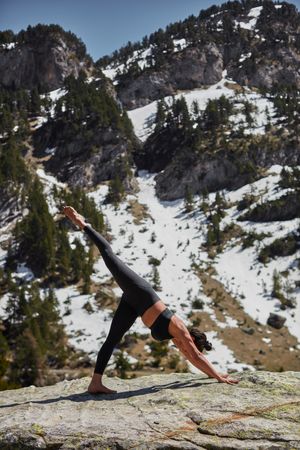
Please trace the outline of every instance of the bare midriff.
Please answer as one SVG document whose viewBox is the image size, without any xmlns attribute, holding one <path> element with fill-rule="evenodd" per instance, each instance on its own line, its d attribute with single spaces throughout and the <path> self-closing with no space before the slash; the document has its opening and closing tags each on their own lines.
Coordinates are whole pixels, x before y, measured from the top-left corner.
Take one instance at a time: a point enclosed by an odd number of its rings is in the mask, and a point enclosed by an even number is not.
<svg viewBox="0 0 300 450">
<path fill-rule="evenodd" d="M 146 310 L 141 317 L 142 320 L 145 325 L 150 328 L 160 314 L 166 309 L 166 305 L 160 300 Z"/>
<path fill-rule="evenodd" d="M 145 311 L 141 318 L 144 324 L 149 328 L 150 328 L 160 314 L 166 309 L 166 305 L 160 300 L 153 305 Z M 182 328 L 185 328 L 183 321 L 179 317 L 174 314 L 171 318 L 168 329 L 169 333 L 173 336 L 176 337 L 181 334 Z"/>
</svg>

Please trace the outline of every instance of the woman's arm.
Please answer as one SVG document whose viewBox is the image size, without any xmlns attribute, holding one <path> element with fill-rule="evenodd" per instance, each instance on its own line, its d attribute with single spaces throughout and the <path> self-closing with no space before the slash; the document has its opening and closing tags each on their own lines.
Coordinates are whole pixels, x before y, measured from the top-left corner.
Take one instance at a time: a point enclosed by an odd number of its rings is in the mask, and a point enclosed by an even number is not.
<svg viewBox="0 0 300 450">
<path fill-rule="evenodd" d="M 173 339 L 173 342 L 189 361 L 197 368 L 203 372 L 207 375 L 212 378 L 216 378 L 220 382 L 224 382 L 230 384 L 235 384 L 239 381 L 228 377 L 228 375 L 222 375 L 217 372 L 213 366 L 203 354 L 198 350 L 193 341 L 189 333 L 188 334 L 184 334 L 181 340 Z"/>
</svg>

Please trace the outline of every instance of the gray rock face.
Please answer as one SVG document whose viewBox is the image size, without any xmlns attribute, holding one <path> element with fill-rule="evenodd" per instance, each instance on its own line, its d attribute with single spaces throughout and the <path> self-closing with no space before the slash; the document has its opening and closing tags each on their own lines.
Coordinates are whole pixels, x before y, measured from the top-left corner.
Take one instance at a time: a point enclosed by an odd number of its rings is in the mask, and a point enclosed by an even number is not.
<svg viewBox="0 0 300 450">
<path fill-rule="evenodd" d="M 17 88 L 32 89 L 40 85 L 44 91 L 50 91 L 61 87 L 65 78 L 71 74 L 77 77 L 80 70 L 87 69 L 88 63 L 84 61 L 82 62 L 76 57 L 75 48 L 68 47 L 61 38 L 55 43 L 51 40 L 45 39 L 34 45 L 26 44 L 21 44 L 10 50 L 0 48 L 0 85 L 9 88 Z"/>
<path fill-rule="evenodd" d="M 175 94 L 177 90 L 186 90 L 216 83 L 221 79 L 223 67 L 223 57 L 217 46 L 210 42 L 209 44 L 201 48 L 197 48 L 191 47 L 181 52 L 173 54 L 169 62 L 162 66 L 161 70 L 153 72 L 146 71 L 139 77 L 132 81 L 127 85 L 122 87 L 118 90 L 118 94 L 121 101 L 126 109 L 134 109 L 145 105 L 159 98 L 169 95 Z"/>
<path fill-rule="evenodd" d="M 56 152 L 45 163 L 45 169 L 51 172 L 61 181 L 66 182 L 71 186 L 75 187 L 90 188 L 96 186 L 101 182 L 113 179 L 118 175 L 122 181 L 124 187 L 127 192 L 134 192 L 138 190 L 138 185 L 134 175 L 135 167 L 131 160 L 131 142 L 117 130 L 110 128 L 97 128 L 87 134 L 80 132 L 67 142 L 61 143 L 56 132 L 53 132 L 53 124 L 48 124 L 35 135 L 35 150 L 34 154 L 39 157 L 43 157 L 47 155 L 47 147 L 51 148 L 56 147 Z"/>
<path fill-rule="evenodd" d="M 105 380 L 107 384 L 118 391 L 117 394 L 93 396 L 86 394 L 87 378 L 69 382 L 65 381 L 49 387 L 37 388 L 33 386 L 16 390 L 0 392 L 0 446 L 2 450 L 27 449 L 92 449 L 96 450 L 119 449 L 152 450 L 241 449 L 254 450 L 263 449 L 267 450 L 300 449 L 299 405 L 300 401 L 300 374 L 295 372 L 276 373 L 268 372 L 247 373 L 239 374 L 240 383 L 236 386 L 219 383 L 200 375 L 184 374 L 156 375 L 127 380 L 114 378 Z"/>
<path fill-rule="evenodd" d="M 254 167 L 268 168 L 275 164 L 293 164 L 297 165 L 300 164 L 299 144 L 292 148 L 284 147 L 284 142 L 281 149 L 277 149 L 272 152 L 263 148 L 259 151 L 245 153 L 236 157 L 225 151 L 221 151 L 215 155 L 205 155 L 201 157 L 197 157 L 186 152 L 175 158 L 171 162 L 167 167 L 156 176 L 156 192 L 161 200 L 173 200 L 184 197 L 187 185 L 193 194 L 201 193 L 205 190 L 212 192 L 221 189 L 236 189 L 250 182 L 255 174 L 253 172 Z"/>
<path fill-rule="evenodd" d="M 300 54 L 288 47 L 279 47 L 265 52 L 263 56 L 257 60 L 255 67 L 250 72 L 247 68 L 247 61 L 237 67 L 229 67 L 228 72 L 229 76 L 242 85 L 271 89 L 273 85 L 294 85 L 300 88 L 300 74 L 299 70 L 300 62 Z"/>
</svg>

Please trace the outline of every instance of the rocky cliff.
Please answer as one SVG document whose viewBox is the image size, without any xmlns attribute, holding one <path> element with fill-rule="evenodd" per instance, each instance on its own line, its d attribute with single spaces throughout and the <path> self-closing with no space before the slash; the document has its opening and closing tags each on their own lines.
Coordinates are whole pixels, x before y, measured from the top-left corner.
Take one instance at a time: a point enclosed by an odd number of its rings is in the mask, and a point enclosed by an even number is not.
<svg viewBox="0 0 300 450">
<path fill-rule="evenodd" d="M 117 390 L 116 394 L 97 396 L 86 394 L 87 378 L 74 381 L 65 381 L 52 386 L 41 388 L 32 387 L 2 392 L 0 396 L 0 445 L 2 450 L 25 449 L 137 449 L 179 449 L 183 450 L 210 449 L 300 449 L 299 404 L 300 375 L 296 372 L 275 373 L 269 372 L 245 373 L 238 375 L 240 382 L 237 386 L 221 384 L 200 375 L 184 374 L 156 375 L 129 380 L 114 378 L 105 381 Z"/>
<path fill-rule="evenodd" d="M 151 172 L 158 172 L 156 179 L 156 193 L 161 200 L 173 200 L 184 196 L 187 186 L 194 195 L 207 191 L 211 192 L 221 189 L 236 189 L 254 180 L 260 174 L 257 168 L 267 169 L 276 164 L 287 165 L 291 164 L 296 166 L 300 164 L 300 143 L 298 138 L 292 141 L 287 139 L 275 139 L 272 135 L 261 137 L 256 137 L 252 144 L 244 147 L 242 141 L 231 139 L 232 149 L 216 145 L 211 151 L 205 151 L 201 152 L 193 150 L 193 142 L 185 140 L 179 133 L 162 132 L 149 138 L 144 145 L 142 151 L 135 152 L 135 161 L 138 168 L 145 169 Z M 245 136 L 244 143 L 248 140 Z"/>
<path fill-rule="evenodd" d="M 20 32 L 15 38 L 18 41 L 8 45 L 0 46 L 0 85 L 3 87 L 17 89 L 21 88 L 26 89 L 32 89 L 37 87 L 44 92 L 51 91 L 63 86 L 65 78 L 71 75 L 78 77 L 80 70 L 87 71 L 92 67 L 91 58 L 87 56 L 84 44 L 74 35 L 66 32 L 57 25 L 47 26 L 39 25 L 34 28 L 30 27 L 25 31 Z"/>
<path fill-rule="evenodd" d="M 173 95 L 179 90 L 185 90 L 192 89 L 206 85 L 215 83 L 220 80 L 222 76 L 223 64 L 222 54 L 214 43 L 210 43 L 200 48 L 189 48 L 179 53 L 175 53 L 170 57 L 169 61 L 160 68 L 152 71 L 145 71 L 136 79 L 125 82 L 118 92 L 120 100 L 127 109 L 132 109 L 141 107 L 159 98 L 169 95 Z"/>
</svg>

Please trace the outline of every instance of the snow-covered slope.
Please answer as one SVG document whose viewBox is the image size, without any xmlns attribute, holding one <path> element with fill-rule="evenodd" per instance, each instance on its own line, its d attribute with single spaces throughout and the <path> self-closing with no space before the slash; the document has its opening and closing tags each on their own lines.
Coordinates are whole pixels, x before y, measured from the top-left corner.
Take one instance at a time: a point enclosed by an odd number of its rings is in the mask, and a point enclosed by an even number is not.
<svg viewBox="0 0 300 450">
<path fill-rule="evenodd" d="M 182 91 L 173 97 L 169 96 L 163 98 L 167 105 L 171 105 L 174 98 L 184 97 L 191 113 L 193 102 L 197 102 L 200 111 L 204 110 L 209 100 L 217 99 L 224 95 L 234 101 L 236 112 L 230 117 L 231 122 L 237 126 L 241 125 L 245 125 L 245 116 L 239 113 L 244 101 L 248 101 L 257 108 L 253 115 L 254 122 L 252 127 L 247 129 L 247 133 L 264 133 L 264 126 L 267 122 L 267 116 L 266 111 L 268 110 L 270 117 L 274 112 L 274 107 L 272 102 L 263 96 L 244 87 L 244 92 L 239 92 L 235 89 L 239 85 L 226 76 L 228 71 L 224 70 L 222 79 L 217 83 L 207 88 L 200 89 L 196 89 L 189 91 Z M 153 131 L 157 108 L 157 100 L 143 107 L 128 111 L 128 114 L 134 126 L 135 133 L 143 142 L 147 139 Z"/>
</svg>

